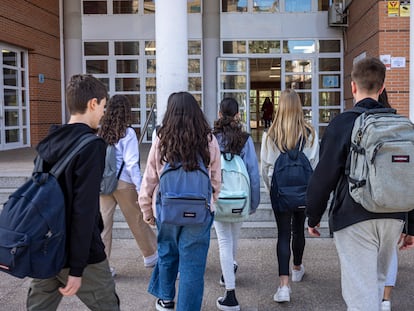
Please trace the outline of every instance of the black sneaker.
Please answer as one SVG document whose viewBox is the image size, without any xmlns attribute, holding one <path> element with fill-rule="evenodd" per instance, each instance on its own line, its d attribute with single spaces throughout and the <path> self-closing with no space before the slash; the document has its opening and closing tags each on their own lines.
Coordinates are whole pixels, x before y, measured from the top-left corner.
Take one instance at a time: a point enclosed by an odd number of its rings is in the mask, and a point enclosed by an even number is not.
<svg viewBox="0 0 414 311">
<path fill-rule="evenodd" d="M 174 309 L 175 304 L 174 301 L 165 301 L 161 299 L 157 299 L 156 302 L 156 310 L 161 311 L 175 310 Z"/>
<path fill-rule="evenodd" d="M 220 286 L 225 286 L 225 283 L 223 275 L 221 275 L 220 282 L 219 280 Z M 235 262 L 234 264 L 234 274 L 236 274 L 238 267 L 238 266 Z"/>
<path fill-rule="evenodd" d="M 233 290 L 229 290 L 231 291 L 226 291 L 225 296 L 226 297 L 219 297 L 216 302 L 216 305 L 219 310 L 226 311 L 239 311 L 240 307 L 238 302 L 235 296 L 235 291 Z"/>
</svg>

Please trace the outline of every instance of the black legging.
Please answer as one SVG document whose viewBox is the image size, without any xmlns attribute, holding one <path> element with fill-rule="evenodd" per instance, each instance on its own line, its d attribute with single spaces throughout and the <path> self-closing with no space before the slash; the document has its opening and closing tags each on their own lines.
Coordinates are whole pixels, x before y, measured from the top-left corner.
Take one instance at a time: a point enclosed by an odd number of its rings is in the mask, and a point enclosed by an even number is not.
<svg viewBox="0 0 414 311">
<path fill-rule="evenodd" d="M 296 212 L 274 212 L 275 215 L 278 233 L 277 250 L 277 254 L 279 270 L 279 275 L 289 275 L 289 265 L 291 252 L 290 247 L 291 234 L 292 236 L 292 242 L 293 264 L 297 266 L 301 265 L 305 246 L 304 228 L 305 218 L 305 214 L 304 209 Z"/>
</svg>

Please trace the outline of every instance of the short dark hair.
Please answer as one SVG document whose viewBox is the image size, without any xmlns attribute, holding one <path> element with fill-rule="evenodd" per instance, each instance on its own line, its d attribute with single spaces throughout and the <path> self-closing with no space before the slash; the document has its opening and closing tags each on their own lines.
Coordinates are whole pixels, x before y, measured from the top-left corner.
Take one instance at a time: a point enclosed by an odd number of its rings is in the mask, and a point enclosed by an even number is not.
<svg viewBox="0 0 414 311">
<path fill-rule="evenodd" d="M 372 57 L 368 57 L 361 60 L 354 64 L 351 74 L 351 77 L 358 87 L 365 90 L 369 92 L 377 92 L 383 87 L 385 79 L 386 72 L 386 68 L 384 64 L 379 59 Z"/>
<path fill-rule="evenodd" d="M 96 97 L 99 103 L 104 98 L 108 99 L 108 93 L 105 85 L 100 81 L 91 75 L 87 74 L 77 74 L 72 76 L 66 88 L 66 104 L 71 115 L 78 113 L 84 113 L 86 110 L 88 101 Z"/>
</svg>

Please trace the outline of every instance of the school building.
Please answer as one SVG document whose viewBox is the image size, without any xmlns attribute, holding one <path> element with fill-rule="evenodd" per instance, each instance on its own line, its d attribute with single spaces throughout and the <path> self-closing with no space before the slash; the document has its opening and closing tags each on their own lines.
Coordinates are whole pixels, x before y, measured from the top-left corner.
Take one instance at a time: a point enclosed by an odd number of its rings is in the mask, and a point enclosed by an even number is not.
<svg viewBox="0 0 414 311">
<path fill-rule="evenodd" d="M 49 125 L 65 123 L 68 117 L 63 96 L 68 79 L 75 73 L 91 73 L 105 83 L 110 95 L 125 94 L 131 100 L 133 108 L 133 125 L 143 142 L 150 142 L 153 125 L 160 121 L 166 106 L 166 99 L 171 92 L 187 90 L 195 96 L 210 122 L 217 118 L 219 100 L 226 96 L 234 96 L 240 104 L 243 121 L 255 140 L 259 142 L 264 125 L 260 117 L 262 101 L 268 96 L 276 107 L 280 92 L 287 88 L 294 88 L 301 96 L 305 117 L 317 128 L 320 138 L 332 118 L 353 104 L 350 89 L 350 72 L 354 61 L 369 56 L 380 57 L 387 66 L 386 86 L 391 104 L 403 115 L 414 116 L 414 104 L 410 89 L 413 84 L 409 46 L 414 44 L 410 31 L 414 24 L 410 12 L 410 1 L 344 0 L 96 0 L 2 0 L 0 5 L 0 150 L 16 149 L 35 145 L 47 134 Z"/>
</svg>

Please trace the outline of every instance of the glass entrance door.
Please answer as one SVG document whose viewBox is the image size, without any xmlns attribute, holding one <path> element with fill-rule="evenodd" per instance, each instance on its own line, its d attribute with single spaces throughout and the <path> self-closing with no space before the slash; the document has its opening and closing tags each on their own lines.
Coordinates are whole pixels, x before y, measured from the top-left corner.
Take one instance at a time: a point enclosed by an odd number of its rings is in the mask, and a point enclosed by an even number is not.
<svg viewBox="0 0 414 311">
<path fill-rule="evenodd" d="M 1 50 L 0 59 L 0 146 L 0 150 L 12 149 L 29 145 L 29 116 L 26 84 L 27 85 L 25 52 L 4 45 L 0 45 Z"/>
<path fill-rule="evenodd" d="M 247 58 L 219 58 L 218 61 L 218 103 L 219 104 L 224 97 L 232 97 L 236 99 L 239 104 L 239 110 L 242 122 L 246 131 L 250 133 L 250 116 L 249 93 L 249 64 Z"/>
</svg>

